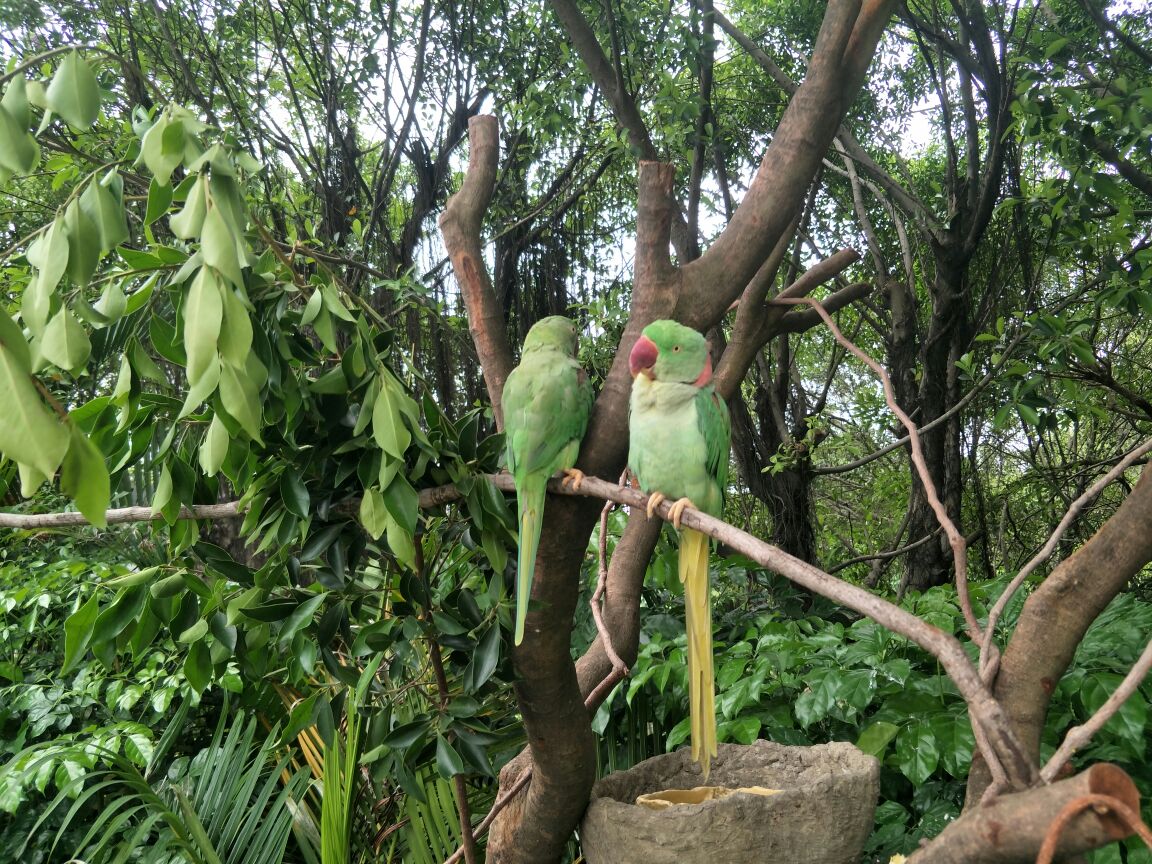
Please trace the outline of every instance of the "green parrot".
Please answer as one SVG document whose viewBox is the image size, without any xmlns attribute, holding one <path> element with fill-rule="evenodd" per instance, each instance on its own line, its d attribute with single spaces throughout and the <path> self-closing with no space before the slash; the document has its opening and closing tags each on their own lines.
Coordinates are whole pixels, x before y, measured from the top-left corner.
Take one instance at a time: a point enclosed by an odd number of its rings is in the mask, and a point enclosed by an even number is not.
<svg viewBox="0 0 1152 864">
<path fill-rule="evenodd" d="M 584 475 L 574 468 L 593 404 L 591 383 L 576 359 L 577 329 L 571 320 L 562 316 L 550 316 L 539 321 L 529 330 L 523 346 L 521 362 L 507 377 L 502 396 L 505 428 L 507 461 L 517 492 L 519 535 L 515 645 L 522 641 L 541 529 L 548 480 L 559 470 L 565 473 L 565 482 L 578 489 Z"/>
<path fill-rule="evenodd" d="M 678 499 L 672 507 L 673 525 L 680 531 L 679 576 L 685 591 L 692 754 L 707 780 L 711 759 L 717 755 L 717 745 L 709 579 L 709 537 L 679 524 L 684 508 L 692 507 L 717 517 L 721 516 L 728 472 L 731 431 L 728 408 L 712 387 L 712 365 L 707 342 L 701 334 L 672 320 L 657 320 L 646 327 L 629 355 L 633 382 L 630 400 L 630 443 L 628 463 L 642 491 L 650 495 L 647 508 L 649 518 L 665 497 Z"/>
</svg>

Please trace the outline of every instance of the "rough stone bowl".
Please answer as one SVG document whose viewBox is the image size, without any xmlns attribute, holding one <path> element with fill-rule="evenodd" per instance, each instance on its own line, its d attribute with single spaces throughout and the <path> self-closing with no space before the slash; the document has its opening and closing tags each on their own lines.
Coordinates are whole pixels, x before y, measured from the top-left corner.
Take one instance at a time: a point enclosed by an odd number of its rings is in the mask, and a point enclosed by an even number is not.
<svg viewBox="0 0 1152 864">
<path fill-rule="evenodd" d="M 792 747 L 758 740 L 750 745 L 721 744 L 706 782 L 687 748 L 642 762 L 631 769 L 610 775 L 596 783 L 579 833 L 587 864 L 826 864 L 856 864 L 872 828 L 879 787 L 879 762 L 849 743 L 834 743 L 810 747 Z M 732 787 L 759 786 L 783 790 L 772 796 L 737 794 L 691 806 L 679 806 L 657 811 L 634 805 L 637 796 L 667 789 L 688 789 L 705 784 Z"/>
</svg>

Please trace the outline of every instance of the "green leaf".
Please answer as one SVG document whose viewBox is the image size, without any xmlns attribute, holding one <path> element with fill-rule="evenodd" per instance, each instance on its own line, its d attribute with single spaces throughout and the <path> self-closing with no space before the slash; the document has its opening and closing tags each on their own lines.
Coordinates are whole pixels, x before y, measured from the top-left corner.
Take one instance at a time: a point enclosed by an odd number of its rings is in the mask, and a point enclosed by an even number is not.
<svg viewBox="0 0 1152 864">
<path fill-rule="evenodd" d="M 76 50 L 65 57 L 53 78 L 46 92 L 46 100 L 49 109 L 75 128 L 83 130 L 91 126 L 98 116 L 100 107 L 99 90 L 95 76 L 89 66 Z"/>
<path fill-rule="evenodd" d="M 797 697 L 794 707 L 796 718 L 804 728 L 827 717 L 835 704 L 836 686 L 835 676 L 828 669 L 813 670 L 806 680 L 808 687 Z"/>
<path fill-rule="evenodd" d="M 112 170 L 102 181 L 91 180 L 79 200 L 80 208 L 88 217 L 96 229 L 100 251 L 106 252 L 123 243 L 129 236 L 121 195 L 123 183 L 118 174 Z"/>
<path fill-rule="evenodd" d="M 150 182 L 147 200 L 145 219 L 145 225 L 151 225 L 168 211 L 173 197 L 173 191 L 171 186 L 161 182 L 155 175 Z"/>
<path fill-rule="evenodd" d="M 192 643 L 183 666 L 184 675 L 189 684 L 197 693 L 201 693 L 208 685 L 212 678 L 212 666 L 210 650 L 204 640 Z"/>
<path fill-rule="evenodd" d="M 470 662 L 468 671 L 472 674 L 466 676 L 466 691 L 475 692 L 490 678 L 495 671 L 499 658 L 501 641 L 500 628 L 494 625 L 488 631 L 481 640 Z"/>
<path fill-rule="evenodd" d="M 43 358 L 59 368 L 67 370 L 75 377 L 83 371 L 91 352 L 91 343 L 84 328 L 70 311 L 65 307 L 59 310 L 46 327 L 40 343 L 40 353 Z"/>
<path fill-rule="evenodd" d="M 214 415 L 211 423 L 200 445 L 198 453 L 199 463 L 205 475 L 214 476 L 218 473 L 227 455 L 229 444 L 229 436 L 227 430 L 218 415 Z"/>
<path fill-rule="evenodd" d="M 207 210 L 207 199 L 208 179 L 203 175 L 199 175 L 194 182 L 189 191 L 183 207 L 179 213 L 171 217 L 169 225 L 174 235 L 182 240 L 192 240 L 199 237 L 203 226 Z"/>
<path fill-rule="evenodd" d="M 397 475 L 383 493 L 384 500 L 390 514 L 403 529 L 409 534 L 415 534 L 419 509 L 419 503 L 418 494 L 403 475 Z"/>
<path fill-rule="evenodd" d="M 856 743 L 859 749 L 881 760 L 889 744 L 896 737 L 900 727 L 888 722 L 879 721 L 869 725 L 860 735 Z"/>
<path fill-rule="evenodd" d="M 151 597 L 158 599 L 162 599 L 175 596 L 183 593 L 186 588 L 185 580 L 182 572 L 165 577 L 149 587 Z"/>
<path fill-rule="evenodd" d="M 148 594 L 145 586 L 134 586 L 121 590 L 110 604 L 101 610 L 93 625 L 91 639 L 94 646 L 112 642 L 138 615 Z"/>
<path fill-rule="evenodd" d="M 4 341 L 0 341 L 0 404 L 4 407 L 0 414 L 0 452 L 13 461 L 31 466 L 43 477 L 52 477 L 62 461 L 70 443 L 68 431 L 44 404 L 30 376 L 26 362 L 26 345 L 14 351 Z M 6 335 L 0 331 L 0 340 Z M 7 318 L 0 310 L 0 317 Z"/>
<path fill-rule="evenodd" d="M 100 237 L 98 228 L 80 206 L 79 201 L 74 199 L 65 211 L 64 225 L 69 247 L 66 270 L 69 277 L 78 287 L 86 287 L 98 264 L 100 248 Z"/>
<path fill-rule="evenodd" d="M 309 493 L 300 475 L 290 467 L 280 476 L 280 489 L 281 497 L 288 511 L 301 518 L 305 518 L 309 515 L 311 501 Z"/>
<path fill-rule="evenodd" d="M 332 315 L 345 321 L 351 323 L 355 321 L 354 317 L 345 306 L 334 288 L 328 284 L 323 284 L 320 289 L 324 305 Z"/>
<path fill-rule="evenodd" d="M 37 274 L 25 289 L 21 311 L 24 322 L 34 334 L 41 335 L 50 313 L 51 301 L 57 286 L 67 268 L 69 249 L 67 233 L 62 219 L 57 218 L 42 232 L 28 249 L 27 256 L 30 264 L 37 268 Z"/>
<path fill-rule="evenodd" d="M 127 300 L 123 290 L 121 282 L 113 280 L 107 283 L 98 303 L 98 310 L 105 319 L 105 322 L 110 323 L 120 319 L 125 314 L 127 307 Z"/>
<path fill-rule="evenodd" d="M 172 498 L 173 492 L 173 479 L 167 463 L 162 468 L 159 480 L 158 480 L 151 505 L 152 515 L 158 514 L 165 509 Z"/>
<path fill-rule="evenodd" d="M 761 721 L 756 717 L 743 717 L 725 724 L 725 731 L 730 739 L 738 744 L 750 745 L 757 739 L 761 726 Z"/>
<path fill-rule="evenodd" d="M 229 225 L 221 209 L 210 202 L 202 225 L 201 250 L 206 264 L 214 268 L 236 287 L 243 288 L 243 278 L 237 255 L 236 241 L 233 236 L 233 230 Z"/>
<path fill-rule="evenodd" d="M 21 175 L 30 173 L 40 161 L 40 148 L 34 136 L 23 126 L 16 121 L 3 106 L 0 106 L 0 168 L 11 174 Z"/>
<path fill-rule="evenodd" d="M 209 630 L 209 622 L 203 618 L 198 618 L 195 622 L 176 635 L 176 641 L 183 644 L 190 644 L 202 640 Z"/>
<path fill-rule="evenodd" d="M 437 768 L 442 777 L 449 779 L 465 771 L 463 760 L 443 735 L 437 734 L 436 761 Z"/>
<path fill-rule="evenodd" d="M 217 355 L 217 346 L 222 320 L 223 304 L 219 285 L 213 271 L 206 267 L 200 267 L 190 289 L 184 309 L 184 343 L 187 356 L 187 374 L 190 385 L 194 385 L 201 380 Z"/>
<path fill-rule="evenodd" d="M 328 595 L 324 592 L 316 595 L 299 604 L 285 620 L 281 626 L 279 637 L 282 644 L 287 644 L 295 634 L 298 631 L 312 622 L 317 609 L 324 602 Z"/>
<path fill-rule="evenodd" d="M 415 549 L 414 538 L 412 532 L 407 531 L 404 527 L 394 520 L 390 519 L 386 527 L 387 542 L 390 549 L 400 563 L 412 570 L 416 570 Z"/>
<path fill-rule="evenodd" d="M 259 396 L 259 389 L 250 378 L 246 370 L 242 370 L 228 364 L 221 364 L 219 370 L 220 399 L 224 409 L 244 430 L 254 441 L 261 442 L 262 407 Z"/>
<path fill-rule="evenodd" d="M 374 540 L 378 540 L 387 529 L 390 519 L 382 494 L 376 486 L 365 490 L 360 504 L 359 515 L 361 523 L 365 529 Z"/>
<path fill-rule="evenodd" d="M 307 326 L 313 322 L 322 308 L 323 296 L 320 290 L 316 289 L 308 300 L 302 313 L 300 322 L 301 326 Z"/>
<path fill-rule="evenodd" d="M 421 739 L 428 730 L 427 721 L 414 721 L 397 727 L 384 737 L 380 744 L 398 750 L 403 751 Z"/>
<path fill-rule="evenodd" d="M 916 786 L 920 786 L 929 778 L 936 769 L 940 756 L 939 745 L 931 729 L 925 725 L 914 723 L 901 728 L 896 739 L 896 754 L 899 770 Z"/>
<path fill-rule="evenodd" d="M 11 354 L 13 363 L 25 374 L 29 374 L 31 369 L 31 354 L 22 330 L 6 312 L 2 305 L 0 305 L 0 347 L 6 347 Z"/>
<path fill-rule="evenodd" d="M 219 348 L 221 355 L 226 362 L 237 368 L 244 368 L 252 351 L 253 331 L 248 311 L 235 290 L 222 285 L 223 321 L 219 342 Z"/>
<path fill-rule="evenodd" d="M 398 394 L 394 392 L 392 383 L 387 376 L 381 380 L 381 388 L 373 407 L 373 436 L 378 446 L 387 454 L 401 461 L 412 438 L 402 419 L 399 403 Z"/>
<path fill-rule="evenodd" d="M 110 505 L 110 482 L 109 473 L 102 453 L 73 422 L 71 426 L 71 443 L 63 460 L 60 483 L 62 491 L 74 500 L 78 509 L 91 524 L 101 528 L 106 527 L 106 513 Z"/>
<path fill-rule="evenodd" d="M 99 612 L 98 600 L 94 592 L 84 604 L 67 618 L 64 623 L 65 639 L 65 652 L 61 674 L 66 675 L 72 672 L 86 653 L 91 639 L 94 624 Z"/>
<path fill-rule="evenodd" d="M 6 111 L 18 126 L 26 129 L 31 121 L 31 114 L 27 91 L 27 80 L 23 75 L 19 75 L 9 83 L 0 102 L 0 107 Z"/>
</svg>

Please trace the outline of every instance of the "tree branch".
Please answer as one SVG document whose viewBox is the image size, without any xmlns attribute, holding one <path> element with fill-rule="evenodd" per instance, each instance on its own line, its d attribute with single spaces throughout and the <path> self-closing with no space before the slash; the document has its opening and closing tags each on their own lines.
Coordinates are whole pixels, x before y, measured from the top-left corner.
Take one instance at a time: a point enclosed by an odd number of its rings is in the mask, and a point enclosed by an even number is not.
<svg viewBox="0 0 1152 864">
<path fill-rule="evenodd" d="M 459 191 L 448 199 L 439 221 L 444 241 L 468 311 L 469 326 L 477 351 L 498 429 L 503 429 L 501 398 L 504 383 L 513 366 L 513 353 L 507 337 L 504 316 L 483 258 L 480 237 L 482 221 L 495 187 L 498 147 L 496 117 L 481 115 L 469 119 L 470 153 L 468 169 Z"/>
</svg>

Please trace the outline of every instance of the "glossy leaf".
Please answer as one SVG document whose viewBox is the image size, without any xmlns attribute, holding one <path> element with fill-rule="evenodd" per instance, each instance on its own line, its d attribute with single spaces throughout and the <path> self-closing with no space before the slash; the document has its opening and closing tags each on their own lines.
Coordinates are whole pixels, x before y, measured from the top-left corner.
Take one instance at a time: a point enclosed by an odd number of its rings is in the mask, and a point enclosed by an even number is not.
<svg viewBox="0 0 1152 864">
<path fill-rule="evenodd" d="M 212 665 L 210 652 L 208 647 L 202 639 L 192 644 L 185 659 L 183 667 L 184 676 L 190 685 L 197 693 L 201 693 L 212 680 Z"/>
<path fill-rule="evenodd" d="M 76 667 L 87 651 L 92 635 L 93 627 L 99 613 L 98 597 L 93 593 L 84 604 L 67 618 L 64 624 L 65 643 L 64 660 L 61 670 L 62 675 L 70 674 Z"/>
<path fill-rule="evenodd" d="M 440 775 L 446 779 L 450 779 L 458 774 L 464 773 L 464 764 L 461 757 L 443 735 L 437 734 L 436 763 Z"/>
</svg>

